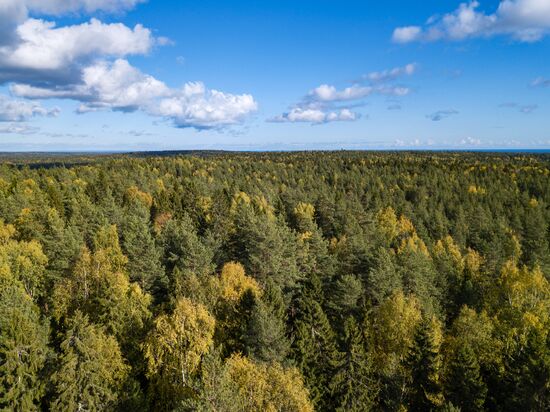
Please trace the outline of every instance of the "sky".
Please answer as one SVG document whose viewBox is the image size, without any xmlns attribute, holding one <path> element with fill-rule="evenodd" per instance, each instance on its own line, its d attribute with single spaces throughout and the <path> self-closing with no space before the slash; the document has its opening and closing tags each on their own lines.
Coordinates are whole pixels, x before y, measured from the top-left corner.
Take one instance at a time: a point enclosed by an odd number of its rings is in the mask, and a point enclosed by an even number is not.
<svg viewBox="0 0 550 412">
<path fill-rule="evenodd" d="M 212 149 L 235 150 L 382 149 L 550 149 L 550 0 L 490 0 L 468 1 L 434 0 L 337 1 L 321 0 L 237 1 L 135 0 L 0 0 L 0 151 L 110 151 Z"/>
</svg>

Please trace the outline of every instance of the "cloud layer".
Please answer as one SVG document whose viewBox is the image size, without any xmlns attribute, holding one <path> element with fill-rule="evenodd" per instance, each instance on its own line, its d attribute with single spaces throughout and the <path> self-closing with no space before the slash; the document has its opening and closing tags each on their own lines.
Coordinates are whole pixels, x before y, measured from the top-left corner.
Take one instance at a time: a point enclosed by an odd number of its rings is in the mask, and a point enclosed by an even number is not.
<svg viewBox="0 0 550 412">
<path fill-rule="evenodd" d="M 497 35 L 508 35 L 521 42 L 532 42 L 540 40 L 550 33 L 550 2 L 546 0 L 502 0 L 494 13 L 488 14 L 479 10 L 481 3 L 475 0 L 467 3 L 461 3 L 457 9 L 440 17 L 432 16 L 424 26 L 415 25 L 396 28 L 393 33 L 393 41 L 397 43 L 407 43 L 415 41 L 462 40 L 478 37 L 489 37 Z"/>
</svg>

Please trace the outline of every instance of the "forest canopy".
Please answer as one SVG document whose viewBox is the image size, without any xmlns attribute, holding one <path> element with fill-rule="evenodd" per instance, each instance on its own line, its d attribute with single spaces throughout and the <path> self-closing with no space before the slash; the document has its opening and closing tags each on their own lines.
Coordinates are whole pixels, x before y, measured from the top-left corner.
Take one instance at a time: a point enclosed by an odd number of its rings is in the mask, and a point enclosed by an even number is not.
<svg viewBox="0 0 550 412">
<path fill-rule="evenodd" d="M 5 159 L 0 166 L 0 410 L 100 411 L 104 410 L 213 411 L 413 411 L 550 410 L 550 156 L 533 154 L 330 152 L 286 153 L 214 153 L 132 156 L 128 155 Z"/>
</svg>

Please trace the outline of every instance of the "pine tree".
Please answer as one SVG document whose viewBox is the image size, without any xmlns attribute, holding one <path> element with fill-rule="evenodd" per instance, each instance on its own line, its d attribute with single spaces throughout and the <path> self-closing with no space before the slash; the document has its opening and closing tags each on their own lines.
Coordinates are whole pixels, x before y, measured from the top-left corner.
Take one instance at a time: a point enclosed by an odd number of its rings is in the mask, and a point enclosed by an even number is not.
<svg viewBox="0 0 550 412">
<path fill-rule="evenodd" d="M 372 354 L 367 352 L 365 339 L 363 334 L 353 317 L 349 317 L 345 322 L 344 333 L 344 351 L 340 357 L 335 369 L 335 373 L 330 383 L 331 393 L 336 405 L 336 411 L 343 412 L 368 411 L 373 409 L 379 390 L 379 386 L 374 374 L 372 358 Z"/>
<path fill-rule="evenodd" d="M 433 321 L 424 320 L 419 327 L 416 333 L 413 346 L 411 349 L 407 362 L 411 372 L 411 379 L 409 391 L 407 398 L 410 411 L 417 411 L 421 412 L 434 410 L 441 406 L 443 402 L 442 391 L 439 374 L 440 374 L 441 360 L 439 352 L 439 346 L 436 340 Z"/>
<path fill-rule="evenodd" d="M 446 380 L 446 398 L 463 411 L 465 412 L 474 411 L 482 411 L 487 392 L 487 388 L 480 374 L 480 367 L 473 350 L 467 344 L 459 347 L 457 352 L 449 362 L 448 367 L 449 371 Z"/>
<path fill-rule="evenodd" d="M 269 305 L 261 301 L 257 301 L 254 305 L 244 336 L 245 353 L 252 357 L 253 359 L 264 362 L 276 362 L 280 363 L 284 362 L 289 351 L 289 342 L 285 334 L 285 326 L 284 319 L 277 316 L 276 311 L 272 309 Z"/>
<path fill-rule="evenodd" d="M 374 304 L 379 304 L 392 294 L 393 292 L 402 288 L 402 281 L 400 275 L 398 274 L 392 257 L 393 253 L 387 249 L 381 247 L 378 251 L 376 260 L 374 265 L 369 272 L 367 278 L 367 291 L 368 295 Z"/>
</svg>

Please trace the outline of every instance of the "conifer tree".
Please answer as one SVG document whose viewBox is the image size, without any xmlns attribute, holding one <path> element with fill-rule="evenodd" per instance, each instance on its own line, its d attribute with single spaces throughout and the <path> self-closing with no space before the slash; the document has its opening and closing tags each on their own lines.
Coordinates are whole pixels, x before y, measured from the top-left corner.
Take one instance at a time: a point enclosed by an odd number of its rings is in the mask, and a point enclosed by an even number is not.
<svg viewBox="0 0 550 412">
<path fill-rule="evenodd" d="M 313 403 L 320 410 L 331 410 L 334 406 L 330 393 L 329 386 L 339 354 L 337 348 L 334 334 L 327 317 L 317 299 L 315 281 L 308 280 L 296 301 L 294 309 L 295 315 L 291 320 L 294 339 L 292 346 L 292 356 L 303 375 Z"/>
<path fill-rule="evenodd" d="M 344 334 L 344 349 L 336 366 L 334 375 L 330 383 L 331 391 L 336 407 L 336 411 L 343 412 L 351 412 L 368 411 L 373 409 L 375 405 L 379 390 L 379 385 L 374 375 L 372 358 L 372 354 L 368 352 L 364 334 L 359 328 L 354 318 L 350 317 L 345 321 Z"/>
<path fill-rule="evenodd" d="M 457 352 L 448 363 L 448 373 L 446 379 L 446 398 L 463 411 L 467 412 L 482 411 L 487 392 L 487 388 L 480 374 L 480 367 L 473 350 L 467 344 L 459 347 Z"/>
<path fill-rule="evenodd" d="M 443 396 L 440 378 L 441 358 L 439 352 L 439 345 L 437 341 L 438 337 L 434 336 L 439 332 L 435 330 L 434 320 L 424 320 L 420 325 L 416 333 L 413 346 L 411 349 L 407 362 L 411 372 L 411 380 L 407 400 L 410 411 L 429 411 L 434 410 L 441 406 L 443 402 Z"/>
<path fill-rule="evenodd" d="M 123 251 L 128 258 L 128 263 L 127 268 L 131 280 L 138 283 L 142 289 L 153 295 L 157 300 L 161 300 L 165 298 L 168 293 L 168 279 L 161 263 L 162 253 L 155 243 L 147 220 L 135 214 L 130 214 L 126 216 L 122 225 L 122 245 Z"/>
<path fill-rule="evenodd" d="M 284 319 L 278 317 L 276 311 L 272 309 L 269 305 L 260 300 L 254 304 L 246 329 L 244 338 L 245 352 L 254 359 L 263 362 L 274 362 L 283 363 L 289 351 L 289 342 L 285 335 L 285 326 Z"/>
<path fill-rule="evenodd" d="M 38 309 L 26 292 L 20 282 L 12 278 L 3 277 L 6 274 L 0 274 L 0 410 L 29 411 L 39 410 L 40 401 L 44 393 L 46 378 L 42 371 L 49 353 L 48 344 L 48 326 L 41 320 Z"/>
</svg>

